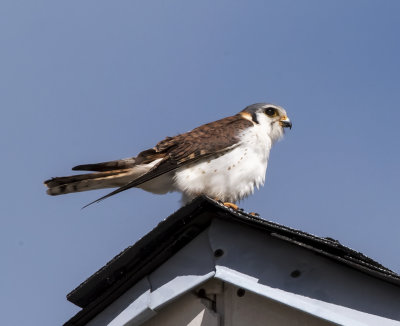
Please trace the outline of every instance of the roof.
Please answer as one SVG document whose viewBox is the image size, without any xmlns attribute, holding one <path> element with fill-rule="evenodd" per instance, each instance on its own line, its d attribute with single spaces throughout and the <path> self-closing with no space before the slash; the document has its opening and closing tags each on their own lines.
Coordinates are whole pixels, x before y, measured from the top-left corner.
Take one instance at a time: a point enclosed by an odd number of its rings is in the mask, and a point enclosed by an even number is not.
<svg viewBox="0 0 400 326">
<path fill-rule="evenodd" d="M 127 248 L 94 274 L 67 295 L 67 299 L 83 309 L 68 321 L 65 325 L 83 325 L 123 294 L 145 276 L 168 259 L 207 228 L 213 220 L 217 219 L 239 223 L 261 230 L 271 236 L 324 256 L 386 282 L 400 286 L 400 276 L 377 262 L 356 251 L 344 246 L 334 239 L 319 237 L 272 222 L 242 211 L 237 211 L 227 208 L 218 202 L 202 195 L 161 222 L 151 231 L 135 244 Z"/>
</svg>

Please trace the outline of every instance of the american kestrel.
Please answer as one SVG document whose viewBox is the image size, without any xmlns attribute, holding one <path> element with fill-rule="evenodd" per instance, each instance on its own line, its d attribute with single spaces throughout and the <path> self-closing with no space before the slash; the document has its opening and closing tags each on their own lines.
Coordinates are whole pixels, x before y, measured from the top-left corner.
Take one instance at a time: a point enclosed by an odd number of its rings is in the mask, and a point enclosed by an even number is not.
<svg viewBox="0 0 400 326">
<path fill-rule="evenodd" d="M 185 133 L 172 137 L 168 137 L 161 141 L 153 148 L 140 152 L 136 157 L 94 164 L 87 164 L 76 166 L 71 170 L 94 171 L 96 172 L 63 177 L 56 177 L 44 182 L 49 195 L 57 195 L 106 188 L 119 188 L 89 204 L 95 203 L 132 187 L 140 188 L 151 193 L 160 194 L 176 191 L 183 193 L 182 200 L 184 204 L 199 195 L 205 195 L 223 202 L 235 203 L 253 193 L 255 188 L 264 184 L 270 151 L 273 144 L 284 135 L 284 128 L 291 128 L 292 124 L 283 108 L 276 105 L 264 103 L 256 103 L 247 107 L 236 115 L 228 117 L 203 125 Z"/>
</svg>

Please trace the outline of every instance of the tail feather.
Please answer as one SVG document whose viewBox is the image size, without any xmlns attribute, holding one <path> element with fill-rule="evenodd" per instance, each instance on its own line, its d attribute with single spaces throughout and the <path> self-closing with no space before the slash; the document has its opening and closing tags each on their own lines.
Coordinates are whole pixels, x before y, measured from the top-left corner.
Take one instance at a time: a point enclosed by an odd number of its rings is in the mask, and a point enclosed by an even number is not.
<svg viewBox="0 0 400 326">
<path fill-rule="evenodd" d="M 65 184 L 73 183 L 74 182 L 83 181 L 89 179 L 97 179 L 100 177 L 105 177 L 109 176 L 116 175 L 122 172 L 123 171 L 110 171 L 112 172 L 102 173 L 103 174 L 98 173 L 82 174 L 70 176 L 60 177 L 55 177 L 45 181 L 44 182 L 45 185 L 50 188 Z"/>
<path fill-rule="evenodd" d="M 118 169 L 128 169 L 134 167 L 137 163 L 136 164 L 136 160 L 133 156 L 132 158 L 123 159 L 112 161 L 90 164 L 79 165 L 72 168 L 72 170 L 91 171 L 99 171 L 97 172 L 112 171 Z"/>
<path fill-rule="evenodd" d="M 58 195 L 71 193 L 98 189 L 119 187 L 128 183 L 137 177 L 137 173 L 133 170 L 119 170 L 115 171 L 99 172 L 63 177 L 58 177 L 47 180 L 43 183 L 48 187 L 47 194 L 52 195 Z"/>
<path fill-rule="evenodd" d="M 129 183 L 148 172 L 160 159 L 152 159 L 148 154 L 154 153 L 154 150 L 143 151 L 137 158 L 134 157 L 120 160 L 91 164 L 79 165 L 74 167 L 73 170 L 94 171 L 93 173 L 81 174 L 69 176 L 52 178 L 43 182 L 47 187 L 47 194 L 52 195 L 58 195 L 84 191 L 108 188 L 119 188 Z"/>
</svg>

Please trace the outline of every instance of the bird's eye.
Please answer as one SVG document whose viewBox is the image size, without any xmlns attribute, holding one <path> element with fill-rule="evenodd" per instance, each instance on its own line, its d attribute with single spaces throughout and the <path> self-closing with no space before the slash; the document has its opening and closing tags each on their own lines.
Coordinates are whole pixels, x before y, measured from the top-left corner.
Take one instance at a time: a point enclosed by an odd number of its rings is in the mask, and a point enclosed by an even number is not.
<svg viewBox="0 0 400 326">
<path fill-rule="evenodd" d="M 273 117 L 277 115 L 277 112 L 275 108 L 269 107 L 265 109 L 265 114 L 271 117 Z"/>
</svg>

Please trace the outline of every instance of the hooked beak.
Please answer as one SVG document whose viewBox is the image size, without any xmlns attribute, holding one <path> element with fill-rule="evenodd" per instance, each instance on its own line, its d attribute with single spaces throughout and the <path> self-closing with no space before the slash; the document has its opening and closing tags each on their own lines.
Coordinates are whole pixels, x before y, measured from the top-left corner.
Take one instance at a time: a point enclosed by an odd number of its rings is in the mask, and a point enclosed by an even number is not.
<svg viewBox="0 0 400 326">
<path fill-rule="evenodd" d="M 280 119 L 280 124 L 283 128 L 287 128 L 291 129 L 292 128 L 292 124 L 289 118 L 286 115 L 284 116 Z"/>
</svg>

